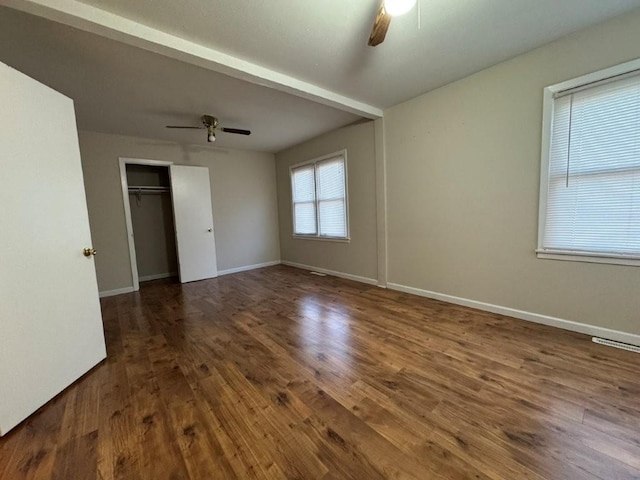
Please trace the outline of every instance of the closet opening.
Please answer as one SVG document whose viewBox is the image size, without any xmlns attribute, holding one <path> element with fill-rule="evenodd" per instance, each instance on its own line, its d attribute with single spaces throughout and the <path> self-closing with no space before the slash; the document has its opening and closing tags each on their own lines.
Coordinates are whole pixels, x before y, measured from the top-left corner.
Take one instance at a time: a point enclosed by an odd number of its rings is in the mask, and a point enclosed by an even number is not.
<svg viewBox="0 0 640 480">
<path fill-rule="evenodd" d="M 139 160 L 148 164 L 136 163 L 125 161 L 121 170 L 126 187 L 128 203 L 125 207 L 128 212 L 127 219 L 134 289 L 138 291 L 139 283 L 178 276 L 178 266 L 175 223 L 171 194 L 171 185 L 169 169 L 170 162 L 147 161 Z"/>
<path fill-rule="evenodd" d="M 129 164 L 126 168 L 130 208 L 136 253 L 136 260 L 139 282 L 142 282 L 177 276 L 178 272 L 175 237 L 175 230 L 168 167 Z"/>
<path fill-rule="evenodd" d="M 120 157 L 120 171 L 127 232 L 133 289 L 137 291 L 141 282 L 178 276 L 181 283 L 203 280 L 218 277 L 210 182 L 210 172 L 208 167 L 176 165 L 172 162 Z"/>
</svg>

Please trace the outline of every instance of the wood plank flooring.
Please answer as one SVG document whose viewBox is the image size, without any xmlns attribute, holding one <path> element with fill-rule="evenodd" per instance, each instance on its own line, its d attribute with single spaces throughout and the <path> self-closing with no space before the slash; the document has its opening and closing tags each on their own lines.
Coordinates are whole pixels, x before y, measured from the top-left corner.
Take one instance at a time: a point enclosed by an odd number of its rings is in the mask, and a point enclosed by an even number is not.
<svg viewBox="0 0 640 480">
<path fill-rule="evenodd" d="M 324 479 L 640 479 L 640 355 L 593 344 L 589 337 L 492 314 L 330 277 L 318 277 L 290 267 L 277 266 L 184 285 L 161 281 L 144 285 L 139 293 L 102 299 L 109 358 L 0 441 L 0 478 L 5 479 Z"/>
</svg>

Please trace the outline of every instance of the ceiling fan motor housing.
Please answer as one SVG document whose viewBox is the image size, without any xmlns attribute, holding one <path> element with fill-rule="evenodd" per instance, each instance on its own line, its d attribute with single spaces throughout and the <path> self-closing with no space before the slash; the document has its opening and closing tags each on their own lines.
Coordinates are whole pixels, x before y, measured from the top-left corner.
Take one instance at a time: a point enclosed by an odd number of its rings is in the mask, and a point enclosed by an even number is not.
<svg viewBox="0 0 640 480">
<path fill-rule="evenodd" d="M 209 115 L 203 115 L 202 120 L 203 124 L 207 127 L 207 141 L 210 143 L 215 141 L 215 129 L 218 125 L 218 121 L 217 118 Z"/>
<path fill-rule="evenodd" d="M 202 118 L 202 123 L 208 128 L 210 127 L 217 128 L 219 123 L 217 118 L 209 115 L 203 115 Z"/>
</svg>

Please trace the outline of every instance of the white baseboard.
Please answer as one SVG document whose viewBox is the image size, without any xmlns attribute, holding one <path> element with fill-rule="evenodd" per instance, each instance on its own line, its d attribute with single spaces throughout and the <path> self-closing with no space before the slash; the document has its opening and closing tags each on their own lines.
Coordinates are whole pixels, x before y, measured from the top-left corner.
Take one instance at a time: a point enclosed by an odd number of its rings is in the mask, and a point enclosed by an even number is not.
<svg viewBox="0 0 640 480">
<path fill-rule="evenodd" d="M 151 275 L 143 276 L 139 277 L 139 282 L 143 282 L 161 279 L 173 277 L 177 276 L 179 274 L 176 272 L 173 272 L 169 273 L 164 273 Z"/>
<path fill-rule="evenodd" d="M 378 280 L 370 278 L 334 271 L 318 267 L 301 264 L 282 260 L 281 264 L 289 266 L 306 270 L 319 272 L 322 273 L 359 282 L 372 285 L 378 285 Z"/>
<path fill-rule="evenodd" d="M 544 315 L 520 310 L 440 293 L 425 290 L 394 283 L 388 283 L 387 286 L 390 289 L 433 299 L 512 317 L 536 323 L 542 324 L 576 332 L 618 341 L 629 344 L 640 346 L 640 335 L 615 330 Z"/>
<path fill-rule="evenodd" d="M 123 294 L 134 292 L 134 290 L 132 286 L 128 287 L 117 289 L 105 291 L 100 291 L 99 293 L 99 297 L 101 298 L 113 296 Z"/>
<path fill-rule="evenodd" d="M 229 269 L 220 271 L 218 271 L 218 276 L 256 269 L 280 264 L 281 262 L 278 260 L 274 261 L 268 262 Z M 133 286 L 118 289 L 98 292 L 100 298 L 113 296 L 128 293 L 134 292 Z M 138 282 L 142 282 L 170 277 L 179 275 L 177 273 L 167 273 L 140 277 Z"/>
<path fill-rule="evenodd" d="M 275 260 L 277 261 L 273 261 L 256 264 L 239 267 L 218 271 L 218 276 L 226 275 L 240 272 L 252 270 L 265 267 L 277 265 L 281 264 L 280 260 Z"/>
</svg>

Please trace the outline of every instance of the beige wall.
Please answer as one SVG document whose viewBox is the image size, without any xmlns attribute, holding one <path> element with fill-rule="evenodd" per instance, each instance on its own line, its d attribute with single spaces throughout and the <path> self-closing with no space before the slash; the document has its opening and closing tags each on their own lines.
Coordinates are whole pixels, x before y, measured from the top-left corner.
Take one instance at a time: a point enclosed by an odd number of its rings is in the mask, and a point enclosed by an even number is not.
<svg viewBox="0 0 640 480">
<path fill-rule="evenodd" d="M 276 154 L 281 253 L 282 260 L 372 279 L 377 279 L 376 206 L 376 182 L 374 138 L 374 122 L 366 122 L 337 130 Z M 347 166 L 350 233 L 351 243 L 346 243 L 292 238 L 292 214 L 289 166 L 337 151 L 347 149 Z"/>
<path fill-rule="evenodd" d="M 206 147 L 184 146 L 155 140 L 88 132 L 80 132 L 79 137 L 90 222 L 94 247 L 99 251 L 96 261 L 99 289 L 104 292 L 132 286 L 118 156 L 172 161 L 177 164 L 209 167 L 210 172 L 218 271 L 279 260 L 278 226 L 274 158 L 272 154 L 247 151 L 215 149 Z"/>
<path fill-rule="evenodd" d="M 160 194 L 143 194 L 139 196 L 134 193 L 129 194 L 129 200 L 133 230 L 135 235 L 136 257 L 139 279 L 144 282 L 145 277 L 156 277 L 162 275 L 167 276 L 178 272 L 174 224 L 171 197 L 169 192 Z M 140 185 L 132 183 L 129 180 L 129 185 Z"/>
<path fill-rule="evenodd" d="M 385 111 L 385 129 L 388 200 L 388 244 L 389 282 L 633 333 L 640 333 L 640 268 L 537 259 L 535 253 L 537 234 L 542 105 L 542 87 L 640 57 L 640 14 L 635 13 L 583 31 L 392 108 Z"/>
</svg>

